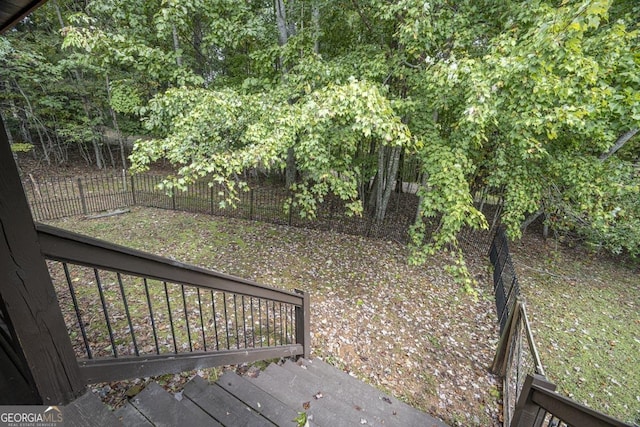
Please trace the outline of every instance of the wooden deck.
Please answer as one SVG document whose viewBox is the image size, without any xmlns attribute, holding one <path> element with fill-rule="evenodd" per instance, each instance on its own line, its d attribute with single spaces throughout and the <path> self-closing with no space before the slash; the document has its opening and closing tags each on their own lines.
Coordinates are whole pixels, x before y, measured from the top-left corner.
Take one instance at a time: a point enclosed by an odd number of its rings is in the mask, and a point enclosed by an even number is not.
<svg viewBox="0 0 640 427">
<path fill-rule="evenodd" d="M 337 369 L 318 359 L 308 360 L 301 359 L 297 362 L 288 361 L 282 365 L 272 364 L 255 378 L 242 377 L 232 372 L 224 373 L 214 385 L 199 377 L 193 378 L 185 387 L 179 400 L 153 382 L 125 405 L 114 412 L 110 412 L 95 395 L 89 392 L 66 407 L 63 413 L 65 425 L 72 426 L 202 426 L 297 426 L 296 418 L 306 412 L 309 426 L 339 427 L 344 426 L 397 426 L 446 427 L 443 422 L 417 410 Z"/>
</svg>

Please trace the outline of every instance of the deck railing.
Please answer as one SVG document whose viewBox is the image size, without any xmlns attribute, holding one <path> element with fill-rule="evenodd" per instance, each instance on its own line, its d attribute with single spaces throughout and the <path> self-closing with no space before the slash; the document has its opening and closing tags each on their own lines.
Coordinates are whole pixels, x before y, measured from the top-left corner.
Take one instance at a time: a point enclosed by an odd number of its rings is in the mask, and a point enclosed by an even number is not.
<svg viewBox="0 0 640 427">
<path fill-rule="evenodd" d="M 630 425 L 600 413 L 555 392 L 556 386 L 545 378 L 544 368 L 538 353 L 527 315 L 526 307 L 520 296 L 520 289 L 514 266 L 509 251 L 505 228 L 499 227 L 493 239 L 488 253 L 493 267 L 493 281 L 497 315 L 501 336 L 491 370 L 503 378 L 503 417 L 505 426 L 516 427 L 563 427 L 576 426 L 593 427 L 597 426 L 630 427 Z"/>
<path fill-rule="evenodd" d="M 309 302 L 307 294 L 276 289 L 248 281 L 44 225 L 38 223 L 37 230 L 42 252 L 47 260 L 63 315 L 84 379 L 88 383 L 149 376 L 215 366 L 290 356 L 309 355 Z"/>
</svg>

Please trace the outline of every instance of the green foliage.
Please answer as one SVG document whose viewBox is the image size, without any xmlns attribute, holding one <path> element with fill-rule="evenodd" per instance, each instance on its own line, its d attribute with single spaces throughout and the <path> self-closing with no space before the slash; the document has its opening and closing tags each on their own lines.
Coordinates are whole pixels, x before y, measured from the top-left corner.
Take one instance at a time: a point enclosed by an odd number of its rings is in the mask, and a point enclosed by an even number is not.
<svg viewBox="0 0 640 427">
<path fill-rule="evenodd" d="M 293 167 L 286 162 L 292 153 L 297 175 L 292 202 L 307 217 L 313 217 L 318 205 L 332 192 L 346 202 L 350 213 L 378 215 L 376 192 L 395 181 L 390 147 L 402 147 L 404 162 L 418 165 L 411 184 L 418 185 L 422 203 L 412 230 L 411 261 L 419 263 L 438 250 L 459 251 L 457 236 L 462 228 L 488 226 L 470 197 L 477 184 L 502 189 L 505 206 L 502 219 L 512 237 L 519 237 L 524 219 L 542 209 L 555 233 L 578 235 L 597 248 L 636 255 L 640 252 L 638 169 L 640 139 L 637 135 L 615 154 L 608 154 L 621 134 L 640 127 L 639 5 L 633 0 L 583 0 L 518 2 L 419 0 L 353 2 L 337 1 L 285 1 L 287 42 L 281 42 L 272 1 L 237 2 L 229 0 L 146 1 L 96 0 L 81 7 L 75 2 L 61 0 L 46 5 L 0 41 L 0 105 L 8 127 L 47 156 L 64 157 L 67 147 L 100 141 L 103 125 L 114 110 L 122 129 L 140 133 L 139 119 L 151 140 L 138 140 L 131 158 L 135 170 L 143 170 L 156 160 L 166 159 L 178 169 L 163 185 L 169 191 L 183 188 L 187 183 L 204 178 L 225 184 L 226 205 L 234 204 L 240 191 L 245 191 L 244 172 L 251 168 L 276 173 Z M 461 274 L 454 274 L 466 288 L 463 265 L 457 261 Z"/>
<path fill-rule="evenodd" d="M 28 152 L 32 150 L 34 148 L 32 144 L 26 143 L 15 143 L 11 144 L 11 151 L 14 153 L 19 153 Z"/>
<path fill-rule="evenodd" d="M 314 217 L 317 206 L 330 192 L 347 201 L 351 214 L 360 214 L 363 206 L 357 201 L 359 170 L 353 167 L 361 141 L 373 141 L 378 144 L 410 147 L 412 143 L 410 132 L 395 113 L 389 101 L 375 85 L 354 79 L 343 85 L 329 85 L 311 93 L 294 104 L 289 104 L 278 91 L 256 95 L 239 93 L 231 90 L 217 91 L 183 88 L 170 90 L 150 102 L 146 122 L 147 129 L 161 137 L 148 141 L 137 141 L 131 159 L 134 170 L 141 171 L 160 158 L 166 159 L 178 167 L 178 175 L 166 181 L 164 187 L 183 189 L 187 183 L 206 177 L 211 180 L 225 185 L 227 189 L 227 203 L 233 206 L 237 198 L 237 192 L 246 188 L 246 184 L 238 178 L 247 168 L 260 168 L 266 170 L 279 170 L 285 168 L 288 149 L 294 147 L 301 180 L 292 187 L 295 197 L 293 202 L 305 217 Z"/>
</svg>

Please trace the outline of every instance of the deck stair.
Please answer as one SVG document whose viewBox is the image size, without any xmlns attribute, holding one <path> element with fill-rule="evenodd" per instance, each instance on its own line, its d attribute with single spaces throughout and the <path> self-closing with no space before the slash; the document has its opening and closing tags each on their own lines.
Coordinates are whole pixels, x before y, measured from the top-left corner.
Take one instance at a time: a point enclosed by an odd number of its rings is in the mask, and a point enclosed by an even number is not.
<svg viewBox="0 0 640 427">
<path fill-rule="evenodd" d="M 301 413 L 306 413 L 309 427 L 318 426 L 336 427 L 347 426 L 396 426 L 447 427 L 444 423 L 372 387 L 318 359 L 307 360 L 301 359 L 296 362 L 288 360 L 283 365 L 271 364 L 256 377 L 240 376 L 230 371 L 223 374 L 214 385 L 198 376 L 194 377 L 175 397 L 155 383 L 151 383 L 122 407 L 113 412 L 109 411 L 100 401 L 98 397 L 89 392 L 65 408 L 64 415 L 65 425 L 72 426 L 180 426 L 296 426 Z"/>
</svg>

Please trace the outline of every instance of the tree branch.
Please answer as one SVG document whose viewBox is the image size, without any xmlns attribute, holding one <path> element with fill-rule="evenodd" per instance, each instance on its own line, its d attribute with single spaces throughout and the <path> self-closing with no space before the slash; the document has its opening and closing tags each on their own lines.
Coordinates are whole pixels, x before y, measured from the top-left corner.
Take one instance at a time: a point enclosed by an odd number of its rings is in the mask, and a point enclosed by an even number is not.
<svg viewBox="0 0 640 427">
<path fill-rule="evenodd" d="M 632 138 L 637 134 L 640 130 L 639 128 L 635 128 L 628 131 L 622 135 L 617 139 L 615 143 L 609 150 L 609 151 L 601 155 L 599 158 L 600 161 L 605 161 L 614 154 L 628 142 Z"/>
</svg>

